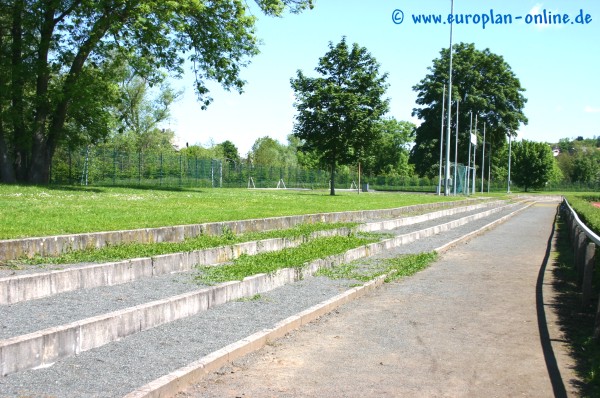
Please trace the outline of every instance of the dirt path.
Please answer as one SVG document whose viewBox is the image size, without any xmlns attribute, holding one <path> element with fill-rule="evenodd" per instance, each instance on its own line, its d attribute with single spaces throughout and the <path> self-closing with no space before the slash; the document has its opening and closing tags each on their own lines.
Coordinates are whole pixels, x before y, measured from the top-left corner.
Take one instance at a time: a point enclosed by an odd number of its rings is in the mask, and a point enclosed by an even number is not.
<svg viewBox="0 0 600 398">
<path fill-rule="evenodd" d="M 533 207 L 501 226 L 448 252 L 430 268 L 398 283 L 390 284 L 269 345 L 258 352 L 221 369 L 179 397 L 372 397 L 393 396 L 446 397 L 540 397 L 577 395 L 570 382 L 576 377 L 570 370 L 573 364 L 562 346 L 555 316 L 551 311 L 552 293 L 548 280 L 551 276 L 551 262 L 544 267 L 557 204 L 541 204 Z"/>
</svg>

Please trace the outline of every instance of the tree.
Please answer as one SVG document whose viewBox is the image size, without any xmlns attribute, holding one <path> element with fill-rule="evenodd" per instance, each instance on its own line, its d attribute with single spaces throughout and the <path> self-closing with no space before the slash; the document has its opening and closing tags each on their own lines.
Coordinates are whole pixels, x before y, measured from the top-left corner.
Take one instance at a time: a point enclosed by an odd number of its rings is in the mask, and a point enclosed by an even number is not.
<svg viewBox="0 0 600 398">
<path fill-rule="evenodd" d="M 515 184 L 521 187 L 526 191 L 531 188 L 536 189 L 542 188 L 553 177 L 555 160 L 551 148 L 548 144 L 524 140 L 512 144 L 512 161 L 511 178 Z"/>
<path fill-rule="evenodd" d="M 577 137 L 576 139 L 564 138 L 559 140 L 559 143 L 555 145 L 560 149 L 560 153 L 556 159 L 564 177 L 568 181 L 575 183 L 595 184 L 600 181 L 600 152 L 597 147 L 598 143 L 598 138 L 586 139 L 582 137 Z"/>
<path fill-rule="evenodd" d="M 486 124 L 486 142 L 491 142 L 492 152 L 503 146 L 508 133 L 514 137 L 521 123 L 528 123 L 523 111 L 526 99 L 523 95 L 524 90 L 510 67 L 501 56 L 492 53 L 489 49 L 477 50 L 473 44 L 460 43 L 454 47 L 453 57 L 452 116 L 451 128 L 453 143 L 456 123 L 459 122 L 459 162 L 465 163 L 468 157 L 469 133 L 471 114 L 478 117 L 478 142 L 482 142 L 483 125 Z M 413 109 L 413 115 L 423 121 L 416 131 L 416 141 L 411 153 L 411 162 L 415 164 L 417 173 L 431 177 L 438 176 L 443 89 L 448 82 L 449 62 L 449 49 L 442 49 L 439 58 L 433 60 L 433 66 L 429 68 L 430 73 L 412 89 L 417 92 L 417 104 L 422 107 Z M 459 101 L 459 117 L 456 121 L 456 101 Z M 452 145 L 451 159 L 454 160 L 454 146 Z M 446 95 L 446 115 L 448 101 Z"/>
<path fill-rule="evenodd" d="M 155 145 L 163 140 L 160 134 L 166 131 L 158 128 L 159 124 L 166 121 L 170 118 L 170 106 L 181 96 L 182 92 L 177 92 L 161 79 L 153 91 L 147 79 L 140 76 L 131 68 L 125 68 L 120 86 L 120 100 L 115 108 L 115 115 L 118 122 L 118 132 L 130 137 L 134 142 L 134 150 L 138 152 L 161 147 L 166 145 Z M 167 145 L 171 145 L 172 136 Z"/>
<path fill-rule="evenodd" d="M 386 175 L 407 177 L 412 175 L 413 167 L 409 163 L 409 152 L 410 146 L 414 139 L 415 131 L 416 127 L 413 123 L 405 121 L 398 121 L 393 118 L 384 118 L 378 123 L 381 130 L 380 140 L 377 144 L 378 151 L 374 152 L 370 162 L 366 163 L 364 169 L 366 173 L 370 173 L 378 175 Z"/>
<path fill-rule="evenodd" d="M 255 166 L 272 166 L 281 167 L 284 163 L 282 158 L 283 146 L 277 141 L 272 138 L 266 136 L 257 139 L 252 147 L 250 156 Z"/>
<path fill-rule="evenodd" d="M 192 0 L 170 1 L 142 0 L 100 0 L 94 1 L 72 0 L 8 0 L 0 3 L 0 153 L 1 177 L 3 182 L 26 181 L 33 183 L 48 183 L 51 160 L 58 145 L 69 138 L 70 129 L 64 128 L 74 120 L 82 129 L 94 124 L 94 117 L 81 104 L 93 103 L 97 109 L 113 104 L 106 96 L 115 80 L 110 64 L 116 61 L 127 62 L 143 77 L 153 83 L 164 69 L 175 76 L 181 75 L 183 60 L 190 59 L 196 76 L 195 87 L 198 98 L 205 108 L 212 102 L 205 82 L 213 79 L 227 89 L 242 91 L 244 82 L 239 76 L 240 69 L 247 65 L 249 57 L 258 54 L 258 42 L 254 33 L 255 18 L 246 11 L 247 4 L 239 0 Z M 255 0 L 261 10 L 268 15 L 281 16 L 287 8 L 295 13 L 313 5 L 310 0 Z"/>
<path fill-rule="evenodd" d="M 571 177 L 571 181 L 589 184 L 594 184 L 599 181 L 600 173 L 600 156 L 595 153 L 591 153 L 586 156 L 580 155 L 576 156 L 573 161 L 573 167 Z"/>
<path fill-rule="evenodd" d="M 367 50 L 355 43 L 350 48 L 346 42 L 346 38 L 342 38 L 341 42 L 334 46 L 332 42 L 329 43 L 329 51 L 319 61 L 318 66 L 314 69 L 322 76 L 314 78 L 308 77 L 299 70 L 295 79 L 291 79 L 291 84 L 296 96 L 295 106 L 298 112 L 295 118 L 294 135 L 302 140 L 301 151 L 318 153 L 322 163 L 330 168 L 331 175 L 330 194 L 335 196 L 335 173 L 337 165 L 345 165 L 357 162 L 370 155 L 381 131 L 377 126 L 380 119 L 388 110 L 388 100 L 382 98 L 387 88 L 387 74 L 379 74 L 379 65 Z"/>
<path fill-rule="evenodd" d="M 217 145 L 220 149 L 226 162 L 233 165 L 239 164 L 240 158 L 239 154 L 238 149 L 231 141 L 227 140 Z"/>
</svg>

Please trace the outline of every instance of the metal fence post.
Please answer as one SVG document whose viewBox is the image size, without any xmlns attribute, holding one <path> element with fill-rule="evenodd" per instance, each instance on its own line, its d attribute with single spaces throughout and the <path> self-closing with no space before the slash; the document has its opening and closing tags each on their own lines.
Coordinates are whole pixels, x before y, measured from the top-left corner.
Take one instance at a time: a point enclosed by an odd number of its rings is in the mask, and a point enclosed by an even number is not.
<svg viewBox="0 0 600 398">
<path fill-rule="evenodd" d="M 140 151 L 138 155 L 138 185 L 141 185 L 142 164 L 142 152 Z"/>
<path fill-rule="evenodd" d="M 113 187 L 116 183 L 117 165 L 117 153 L 116 149 L 117 148 L 113 149 L 113 179 L 112 177 L 113 183 Z"/>
<path fill-rule="evenodd" d="M 183 170 L 182 159 L 182 155 L 180 151 L 179 156 L 179 185 L 181 188 L 182 184 L 182 178 Z"/>
</svg>

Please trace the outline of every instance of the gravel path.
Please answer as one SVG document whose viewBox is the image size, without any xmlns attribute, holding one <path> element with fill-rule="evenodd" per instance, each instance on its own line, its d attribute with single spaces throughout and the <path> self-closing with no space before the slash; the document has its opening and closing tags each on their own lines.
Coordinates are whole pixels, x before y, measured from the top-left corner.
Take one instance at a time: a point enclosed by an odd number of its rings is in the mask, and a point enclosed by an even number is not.
<svg viewBox="0 0 600 398">
<path fill-rule="evenodd" d="M 282 338 L 253 354 L 241 358 L 200 380 L 198 384 L 177 395 L 182 398 L 282 397 L 438 397 L 581 397 L 577 387 L 581 382 L 574 373 L 574 362 L 565 343 L 555 308 L 558 293 L 553 289 L 553 256 L 549 251 L 557 203 L 536 205 L 494 229 L 445 253 L 433 266 L 400 282 L 387 284 Z"/>
<path fill-rule="evenodd" d="M 26 371 L 0 378 L 0 397 L 28 396 L 87 397 L 119 397 L 169 372 L 196 360 L 203 356 L 284 319 L 335 295 L 357 282 L 352 280 L 332 280 L 315 276 L 261 295 L 258 300 L 234 302 L 219 306 L 201 314 L 161 326 L 61 361 L 48 368 Z M 61 298 L 37 300 L 27 303 L 21 303 L 1 309 L 2 332 L 8 335 L 22 334 L 28 327 L 38 330 L 53 324 L 67 323 L 66 319 L 76 320 L 143 302 L 195 289 L 188 274 L 178 274 L 141 282 L 139 286 L 134 283 L 60 295 Z M 515 210 L 514 207 L 439 235 L 386 252 L 384 256 L 430 251 Z M 428 223 L 402 228 L 402 233 L 425 228 Z M 435 224 L 448 221 L 437 219 Z M 71 301 L 60 301 L 69 296 Z M 453 219 L 468 215 L 464 213 Z"/>
</svg>

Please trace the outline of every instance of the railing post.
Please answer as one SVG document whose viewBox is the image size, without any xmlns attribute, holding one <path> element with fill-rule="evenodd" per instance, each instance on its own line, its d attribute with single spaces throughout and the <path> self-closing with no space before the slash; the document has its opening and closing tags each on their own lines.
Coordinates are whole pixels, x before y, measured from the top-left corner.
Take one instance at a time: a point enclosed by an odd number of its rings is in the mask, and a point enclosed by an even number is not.
<svg viewBox="0 0 600 398">
<path fill-rule="evenodd" d="M 593 242 L 589 242 L 585 249 L 584 266 L 583 274 L 582 291 L 582 303 L 584 306 L 588 305 L 591 299 L 592 293 L 592 282 L 594 269 L 596 246 Z"/>
<path fill-rule="evenodd" d="M 581 286 L 583 282 L 584 273 L 585 253 L 585 248 L 586 236 L 585 231 L 579 230 L 576 241 L 576 253 L 575 257 L 577 273 L 578 277 L 578 282 Z"/>
<path fill-rule="evenodd" d="M 596 341 L 600 341 L 600 299 L 599 297 L 595 321 L 594 331 L 593 336 Z"/>
</svg>

